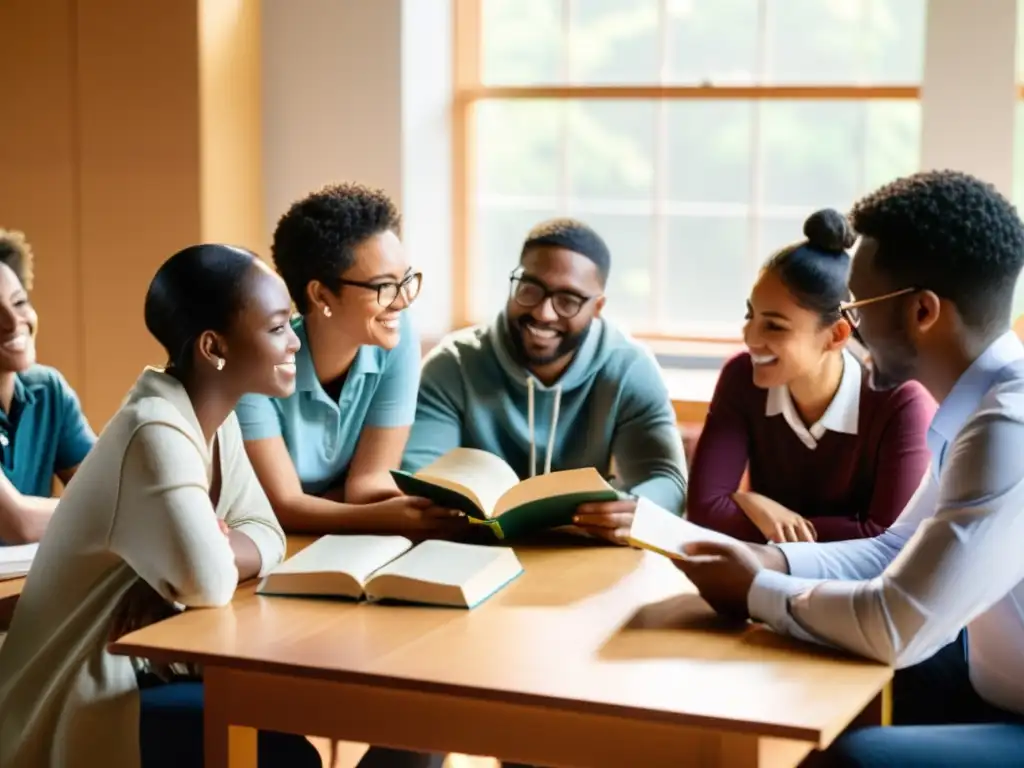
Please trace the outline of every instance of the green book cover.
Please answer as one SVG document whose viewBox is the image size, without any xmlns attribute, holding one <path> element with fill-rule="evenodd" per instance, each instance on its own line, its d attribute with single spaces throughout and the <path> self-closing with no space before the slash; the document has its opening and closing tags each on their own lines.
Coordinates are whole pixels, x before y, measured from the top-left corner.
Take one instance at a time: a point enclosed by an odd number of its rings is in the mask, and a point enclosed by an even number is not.
<svg viewBox="0 0 1024 768">
<path fill-rule="evenodd" d="M 415 474 L 393 470 L 392 475 L 399 489 L 408 495 L 428 498 L 440 506 L 464 512 L 474 522 L 488 526 L 499 539 L 523 536 L 538 531 L 571 524 L 576 508 L 583 503 L 616 500 L 622 496 L 592 468 L 568 470 L 535 477 L 521 481 L 501 458 L 477 449 L 457 448 Z"/>
</svg>

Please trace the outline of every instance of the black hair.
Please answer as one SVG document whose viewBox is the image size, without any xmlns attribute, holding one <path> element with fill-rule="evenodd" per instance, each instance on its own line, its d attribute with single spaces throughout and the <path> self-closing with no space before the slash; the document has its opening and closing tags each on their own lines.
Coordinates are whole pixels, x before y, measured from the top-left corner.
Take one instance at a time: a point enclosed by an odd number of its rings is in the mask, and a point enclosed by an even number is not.
<svg viewBox="0 0 1024 768">
<path fill-rule="evenodd" d="M 337 293 L 341 286 L 340 276 L 353 265 L 355 257 L 354 248 L 375 235 L 388 231 L 400 234 L 400 215 L 395 205 L 384 191 L 355 183 L 344 183 L 325 187 L 294 203 L 279 220 L 273 236 L 272 255 L 276 269 L 283 279 L 299 312 L 306 315 L 309 308 L 307 285 L 315 279 L 331 291 Z"/>
<path fill-rule="evenodd" d="M 584 223 L 570 218 L 557 218 L 542 222 L 534 227 L 529 233 L 521 251 L 521 259 L 531 247 L 548 246 L 562 248 L 584 256 L 589 259 L 597 266 L 602 286 L 606 284 L 610 269 L 610 252 L 605 242 L 596 231 Z"/>
<path fill-rule="evenodd" d="M 765 271 L 775 272 L 800 306 L 818 313 L 824 326 L 839 320 L 841 303 L 849 300 L 848 278 L 850 259 L 847 249 L 854 244 L 856 237 L 846 218 L 835 209 L 823 209 L 814 213 L 805 221 L 803 230 L 806 240 L 787 246 L 772 256 L 765 265 Z"/>
<path fill-rule="evenodd" d="M 987 332 L 993 325 L 1009 323 L 1016 280 L 1024 263 L 1024 226 L 1014 206 L 993 186 L 967 174 L 949 170 L 920 172 L 891 182 L 856 203 L 850 216 L 856 232 L 877 242 L 874 264 L 891 278 L 894 290 L 911 287 L 931 291 L 954 304 L 966 325 Z"/>
<path fill-rule="evenodd" d="M 0 228 L 0 263 L 4 264 L 12 270 L 27 292 L 32 289 L 34 277 L 34 257 L 32 249 L 23 232 L 15 230 L 7 230 Z"/>
<path fill-rule="evenodd" d="M 257 262 L 257 256 L 248 250 L 222 244 L 203 244 L 188 247 L 174 254 L 159 268 L 152 280 L 146 295 L 144 313 L 146 327 L 168 353 L 167 369 L 183 374 L 189 373 L 192 367 L 194 345 L 204 331 L 225 332 L 237 312 L 243 307 L 249 277 Z"/>
</svg>

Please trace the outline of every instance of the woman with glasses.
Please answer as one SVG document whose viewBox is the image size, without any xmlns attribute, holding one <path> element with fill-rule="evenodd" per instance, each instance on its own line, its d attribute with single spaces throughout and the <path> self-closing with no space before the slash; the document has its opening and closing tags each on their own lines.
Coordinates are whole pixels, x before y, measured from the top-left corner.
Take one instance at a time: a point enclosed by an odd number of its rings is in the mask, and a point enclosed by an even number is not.
<svg viewBox="0 0 1024 768">
<path fill-rule="evenodd" d="M 356 184 L 328 186 L 293 204 L 280 220 L 273 237 L 273 260 L 300 314 L 291 324 L 302 344 L 296 358 L 296 392 L 287 398 L 247 397 L 236 408 L 250 459 L 284 529 L 289 532 L 436 535 L 452 533 L 465 523 L 456 513 L 432 506 L 427 500 L 400 495 L 388 471 L 398 467 L 414 415 L 419 381 L 420 345 L 406 310 L 420 293 L 421 275 L 410 266 L 399 238 L 399 213 L 385 193 Z"/>
<path fill-rule="evenodd" d="M 846 251 L 856 239 L 844 216 L 834 210 L 813 213 L 804 226 L 805 239 L 778 252 L 766 263 L 748 299 L 744 340 L 748 350 L 724 365 L 692 462 L 688 511 L 691 521 L 751 542 L 830 541 L 876 536 L 889 526 L 913 495 L 929 463 L 926 436 L 935 405 L 928 393 L 914 381 L 889 389 L 873 387 L 860 362 L 845 347 L 856 332 L 859 302 L 850 301 L 847 280 L 850 260 Z M 740 490 L 745 469 L 749 474 L 748 489 Z"/>
</svg>

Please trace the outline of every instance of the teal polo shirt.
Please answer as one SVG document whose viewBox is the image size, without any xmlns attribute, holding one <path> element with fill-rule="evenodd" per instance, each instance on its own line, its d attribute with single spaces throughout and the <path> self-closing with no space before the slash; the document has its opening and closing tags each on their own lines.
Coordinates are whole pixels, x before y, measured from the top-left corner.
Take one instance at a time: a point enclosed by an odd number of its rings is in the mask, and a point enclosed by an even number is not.
<svg viewBox="0 0 1024 768">
<path fill-rule="evenodd" d="M 318 495 L 342 483 L 364 427 L 396 428 L 410 426 L 414 420 L 420 373 L 420 344 L 407 311 L 400 314 L 400 343 L 392 350 L 366 345 L 359 347 L 337 401 L 328 396 L 318 380 L 310 353 L 303 318 L 295 318 L 291 323 L 302 345 L 296 356 L 296 391 L 288 398 L 277 398 L 251 394 L 243 397 L 235 409 L 244 439 L 257 440 L 280 436 L 284 440 L 305 493 Z"/>
<path fill-rule="evenodd" d="M 56 473 L 76 467 L 83 461 L 97 439 L 84 416 L 77 395 L 57 369 L 35 364 L 25 371 L 16 374 L 13 399 L 9 413 L 0 412 L 0 460 L 4 473 L 18 491 L 25 495 L 48 497 L 52 495 L 53 478 Z"/>
</svg>

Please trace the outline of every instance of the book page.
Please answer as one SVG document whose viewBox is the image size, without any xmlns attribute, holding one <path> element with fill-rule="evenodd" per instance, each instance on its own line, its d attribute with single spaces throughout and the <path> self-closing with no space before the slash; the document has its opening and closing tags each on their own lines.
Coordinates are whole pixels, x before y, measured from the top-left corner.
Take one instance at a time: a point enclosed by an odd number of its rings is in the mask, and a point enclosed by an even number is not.
<svg viewBox="0 0 1024 768">
<path fill-rule="evenodd" d="M 639 498 L 630 531 L 629 541 L 633 546 L 651 550 L 673 559 L 679 558 L 685 545 L 692 542 L 705 541 L 724 543 L 738 543 L 737 539 L 722 533 L 696 525 L 669 512 L 647 499 Z"/>
<path fill-rule="evenodd" d="M 519 482 L 518 476 L 503 459 L 486 451 L 460 447 L 452 450 L 418 471 L 415 476 L 460 493 L 468 498 L 488 517 L 492 517 L 498 500 L 503 494 Z"/>
<path fill-rule="evenodd" d="M 506 549 L 501 547 L 468 544 L 438 540 L 428 540 L 411 549 L 408 553 L 374 573 L 374 579 L 385 576 L 398 576 L 413 580 L 445 585 L 462 586 L 478 573 L 502 556 Z"/>
<path fill-rule="evenodd" d="M 497 502 L 495 506 L 494 517 L 498 517 L 505 512 L 532 501 L 564 495 L 590 492 L 615 491 L 595 468 L 581 468 L 550 473 L 523 480 L 507 491 Z"/>
<path fill-rule="evenodd" d="M 38 548 L 38 542 L 24 545 L 0 546 L 0 579 L 21 577 L 27 574 Z"/>
<path fill-rule="evenodd" d="M 270 572 L 269 577 L 287 574 L 342 573 L 350 575 L 360 584 L 364 584 L 373 573 L 411 548 L 412 542 L 403 536 L 325 535 L 295 555 L 286 560 Z"/>
</svg>

